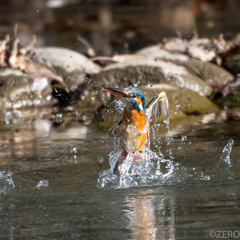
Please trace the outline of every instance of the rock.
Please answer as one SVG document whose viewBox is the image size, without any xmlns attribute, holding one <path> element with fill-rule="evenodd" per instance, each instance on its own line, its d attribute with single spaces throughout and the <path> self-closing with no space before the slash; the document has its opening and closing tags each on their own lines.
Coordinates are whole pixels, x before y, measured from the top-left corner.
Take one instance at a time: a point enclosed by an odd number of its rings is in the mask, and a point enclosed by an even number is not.
<svg viewBox="0 0 240 240">
<path fill-rule="evenodd" d="M 172 51 L 185 52 L 187 50 L 188 44 L 188 40 L 175 37 L 171 37 L 173 38 L 165 38 L 163 39 L 163 43 L 159 43 L 158 46 L 161 48 Z"/>
<path fill-rule="evenodd" d="M 214 44 L 213 43 L 211 39 L 207 38 L 196 38 L 191 40 L 190 40 L 188 44 L 190 46 L 204 46 L 206 48 L 212 48 Z"/>
<path fill-rule="evenodd" d="M 236 76 L 239 74 L 240 74 L 240 54 L 234 54 L 236 55 L 231 55 L 224 59 L 223 62 L 223 66 L 227 69 L 233 74 Z"/>
<path fill-rule="evenodd" d="M 187 67 L 190 73 L 194 75 L 199 77 L 205 81 L 211 79 L 215 82 L 222 84 L 224 84 L 229 80 L 233 80 L 234 76 L 230 73 L 222 68 L 214 64 L 208 62 L 204 62 L 198 59 L 192 58 L 189 57 L 189 56 L 182 53 L 171 52 L 164 49 L 161 49 L 157 46 L 153 46 L 142 49 L 135 54 L 141 54 L 145 55 L 150 56 L 156 59 L 160 59 L 166 61 L 170 61 L 176 64 L 183 65 Z"/>
<path fill-rule="evenodd" d="M 150 101 L 157 93 L 164 91 L 168 94 L 167 95 L 169 102 L 170 114 L 170 118 L 176 118 L 176 115 L 180 114 L 179 113 L 179 111 L 185 114 L 203 114 L 211 112 L 214 112 L 219 108 L 215 105 L 205 97 L 189 89 L 183 88 L 181 88 L 174 86 L 166 84 L 156 84 L 152 87 L 148 86 L 139 86 L 139 87 L 144 93 L 146 98 L 146 102 Z"/>
<path fill-rule="evenodd" d="M 178 92 L 178 89 L 185 89 L 186 92 L 195 92 L 197 96 L 208 96 L 212 91 L 211 87 L 199 78 L 189 73 L 185 67 L 175 65 L 175 64 L 167 62 L 157 61 L 135 60 L 111 65 L 105 68 L 97 74 L 93 76 L 78 87 L 80 98 L 79 102 L 73 106 L 77 109 L 84 109 L 92 113 L 96 112 L 101 106 L 109 103 L 114 100 L 114 96 L 112 94 L 102 91 L 101 87 L 108 86 L 121 88 L 136 84 L 138 81 L 141 85 L 166 84 L 173 89 Z M 189 113 L 191 113 L 190 109 Z"/>
<path fill-rule="evenodd" d="M 203 114 L 210 113 L 218 111 L 218 107 L 211 102 L 205 97 L 200 95 L 192 90 L 181 88 L 167 84 L 156 84 L 152 87 L 148 86 L 137 86 L 144 92 L 146 99 L 147 104 L 158 92 L 166 91 L 169 102 L 170 118 L 170 124 L 175 127 L 179 125 L 183 122 L 187 123 L 189 115 L 194 115 L 192 116 Z M 103 105 L 98 111 L 95 117 L 94 125 L 101 129 L 105 131 L 109 129 L 121 119 L 121 114 L 126 100 L 123 98 L 118 96 L 112 95 L 114 99 L 109 101 L 106 105 Z M 161 118 L 157 122 L 161 122 L 164 120 Z M 196 122 L 191 116 L 191 121 Z M 152 123 L 156 122 L 153 118 Z M 201 119 L 199 118 L 197 121 Z"/>
<path fill-rule="evenodd" d="M 203 46 L 189 46 L 188 48 L 188 52 L 189 56 L 193 58 L 198 58 L 202 60 L 200 61 L 207 62 L 212 61 L 216 56 L 216 54 L 214 50 L 205 49 Z"/>
<path fill-rule="evenodd" d="M 44 47 L 42 48 L 38 48 L 35 50 L 36 54 L 36 61 L 46 64 L 48 67 L 56 69 L 58 73 L 62 74 L 64 80 L 70 89 L 71 90 L 75 90 L 83 81 L 87 73 L 89 75 L 95 74 L 99 72 L 101 68 L 83 55 L 74 51 L 67 49 L 55 47 Z"/>
<path fill-rule="evenodd" d="M 189 47 L 193 46 L 198 47 L 202 47 L 206 49 L 208 48 L 212 48 L 214 46 L 214 42 L 212 40 L 205 38 L 198 38 L 198 36 L 196 34 L 192 39 L 188 40 L 189 39 L 184 39 L 175 37 L 171 38 L 165 38 L 163 39 L 163 43 L 159 43 L 158 45 L 161 49 L 165 49 L 174 52 L 187 52 Z"/>
<path fill-rule="evenodd" d="M 240 106 L 240 86 L 236 86 L 231 92 L 226 95 L 219 98 L 214 99 L 214 103 L 215 103 L 223 107 L 234 108 L 239 108 Z"/>
<path fill-rule="evenodd" d="M 141 60 L 133 60 L 120 63 L 113 64 L 108 66 L 104 68 L 97 74 L 92 76 L 92 82 L 93 86 L 101 87 L 105 86 L 118 87 L 127 87 L 136 83 L 139 81 L 143 84 L 167 83 L 172 85 L 186 88 L 197 92 L 203 96 L 208 96 L 212 92 L 212 88 L 198 77 L 193 75 L 188 71 L 186 67 L 178 66 L 175 64 L 158 60 L 159 61 Z"/>
<path fill-rule="evenodd" d="M 93 117 L 93 121 L 92 125 L 99 129 L 104 130 L 102 131 L 107 131 L 115 125 L 120 121 L 121 117 L 121 111 L 118 111 L 118 109 L 116 107 L 117 98 L 115 98 L 115 101 L 112 101 L 105 105 L 102 105 L 97 111 L 94 118 Z M 120 99 L 117 101 L 124 101 L 123 99 L 121 100 Z"/>
<path fill-rule="evenodd" d="M 170 52 L 164 49 L 159 48 L 159 46 L 156 45 L 148 47 L 142 49 L 135 53 L 138 55 L 146 55 L 153 58 L 158 59 L 164 60 L 165 61 L 169 61 L 177 63 L 182 63 L 189 62 L 190 58 L 186 55 L 182 53 L 172 52 Z"/>
<path fill-rule="evenodd" d="M 234 77 L 233 75 L 222 68 L 214 64 L 207 62 L 203 62 L 197 59 L 191 59 L 190 62 L 191 65 L 188 67 L 190 68 L 199 76 L 205 81 L 211 79 L 215 82 L 219 84 L 224 84 L 228 82 L 226 81 L 231 81 L 235 78 Z"/>
<path fill-rule="evenodd" d="M 240 120 L 240 113 L 238 108 L 238 111 L 230 109 L 225 109 L 217 112 L 204 115 L 201 121 L 201 122 L 206 124 L 207 123 L 217 123 L 222 122 L 227 120 L 231 120 L 238 121 Z"/>
<path fill-rule="evenodd" d="M 46 78 L 36 78 L 32 79 L 29 75 L 19 70 L 15 69 L 10 69 L 6 68 L 0 70 L 0 79 L 1 109 L 2 111 L 13 110 L 39 106 L 52 106 L 56 101 L 52 98 L 51 94 L 52 92 L 52 88 L 50 84 L 50 80 Z"/>
</svg>

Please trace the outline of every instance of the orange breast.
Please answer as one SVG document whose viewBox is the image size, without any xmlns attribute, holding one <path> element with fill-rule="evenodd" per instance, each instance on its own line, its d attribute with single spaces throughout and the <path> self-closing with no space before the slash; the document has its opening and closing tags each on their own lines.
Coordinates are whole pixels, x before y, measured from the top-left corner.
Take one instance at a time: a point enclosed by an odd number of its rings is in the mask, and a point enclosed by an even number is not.
<svg viewBox="0 0 240 240">
<path fill-rule="evenodd" d="M 134 107 L 128 107 L 130 108 L 126 108 L 123 114 L 122 122 L 121 137 L 121 142 L 124 149 L 128 152 L 134 152 L 143 150 L 146 144 L 147 139 L 148 129 L 145 128 L 146 122 L 146 117 L 144 112 L 142 111 L 138 112 Z"/>
</svg>

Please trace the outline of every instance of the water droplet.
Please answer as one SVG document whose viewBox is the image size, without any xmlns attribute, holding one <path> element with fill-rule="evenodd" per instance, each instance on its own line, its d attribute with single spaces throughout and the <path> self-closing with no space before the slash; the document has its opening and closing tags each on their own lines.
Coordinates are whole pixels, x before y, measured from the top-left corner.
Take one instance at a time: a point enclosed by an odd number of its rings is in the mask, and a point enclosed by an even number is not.
<svg viewBox="0 0 240 240">
<path fill-rule="evenodd" d="M 119 113 L 122 113 L 123 112 L 125 108 L 125 104 L 120 100 L 116 101 L 116 102 L 115 106 Z"/>
<path fill-rule="evenodd" d="M 49 181 L 47 180 L 40 180 L 37 185 L 36 187 L 39 189 L 39 188 L 44 187 L 48 187 L 49 185 Z"/>
<path fill-rule="evenodd" d="M 180 105 L 176 105 L 176 109 L 179 109 L 180 107 Z"/>
<path fill-rule="evenodd" d="M 40 10 L 36 10 L 37 14 L 39 11 Z"/>
<path fill-rule="evenodd" d="M 71 155 L 72 154 L 74 153 L 75 155 L 77 153 L 77 149 L 78 148 L 74 147 L 70 150 Z"/>
<path fill-rule="evenodd" d="M 191 66 L 191 64 L 192 63 L 188 62 L 188 66 Z"/>
<path fill-rule="evenodd" d="M 188 140 L 187 139 L 187 136 L 182 136 L 181 140 L 184 141 Z"/>
<path fill-rule="evenodd" d="M 199 58 L 201 58 L 201 55 L 199 55 Z"/>
<path fill-rule="evenodd" d="M 232 149 L 233 143 L 234 145 L 234 141 L 233 139 L 229 139 L 228 144 L 224 147 L 223 152 L 220 158 L 219 165 L 220 163 L 220 167 L 222 167 L 224 163 L 226 164 L 227 162 L 230 166 L 230 156 Z"/>
<path fill-rule="evenodd" d="M 103 163 L 104 160 L 103 157 L 98 157 L 98 159 L 99 163 Z"/>
<path fill-rule="evenodd" d="M 163 121 L 165 122 L 164 123 L 168 125 L 169 124 L 169 120 L 167 119 Z"/>
</svg>

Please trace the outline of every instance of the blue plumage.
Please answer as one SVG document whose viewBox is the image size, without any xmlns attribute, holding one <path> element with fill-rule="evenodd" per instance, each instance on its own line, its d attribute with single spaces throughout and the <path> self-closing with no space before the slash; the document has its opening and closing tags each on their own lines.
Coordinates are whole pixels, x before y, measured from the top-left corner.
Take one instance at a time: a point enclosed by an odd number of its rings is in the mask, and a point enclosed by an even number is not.
<svg viewBox="0 0 240 240">
<path fill-rule="evenodd" d="M 131 87 L 127 87 L 129 88 L 125 88 L 126 93 L 127 92 L 131 92 L 134 97 L 134 93 L 136 96 L 136 97 L 140 98 L 142 102 L 142 105 L 145 112 L 145 104 L 146 102 L 144 94 L 140 89 Z M 135 100 L 131 99 L 129 99 L 134 107 L 140 112 L 140 109 L 138 105 Z"/>
</svg>

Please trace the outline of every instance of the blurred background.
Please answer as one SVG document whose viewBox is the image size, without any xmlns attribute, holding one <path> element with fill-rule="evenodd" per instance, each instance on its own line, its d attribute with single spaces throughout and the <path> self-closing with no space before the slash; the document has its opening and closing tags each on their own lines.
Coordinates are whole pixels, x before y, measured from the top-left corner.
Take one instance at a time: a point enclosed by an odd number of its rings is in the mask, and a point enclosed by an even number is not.
<svg viewBox="0 0 240 240">
<path fill-rule="evenodd" d="M 14 24 L 18 23 L 18 35 L 23 46 L 27 45 L 31 40 L 34 32 L 37 36 L 36 47 L 47 46 L 57 46 L 69 48 L 83 53 L 87 50 L 81 43 L 77 41 L 77 35 L 79 35 L 88 41 L 99 55 L 111 55 L 117 52 L 122 53 L 132 52 L 145 46 L 155 44 L 162 41 L 163 37 L 178 36 L 187 37 L 192 35 L 194 31 L 197 31 L 200 37 L 215 37 L 222 33 L 226 39 L 231 38 L 238 33 L 240 25 L 239 17 L 240 7 L 240 0 L 234 0 L 139 0 L 1 0 L 0 17 L 0 32 L 3 34 L 13 32 Z"/>
</svg>

